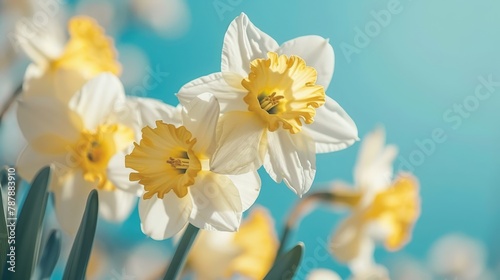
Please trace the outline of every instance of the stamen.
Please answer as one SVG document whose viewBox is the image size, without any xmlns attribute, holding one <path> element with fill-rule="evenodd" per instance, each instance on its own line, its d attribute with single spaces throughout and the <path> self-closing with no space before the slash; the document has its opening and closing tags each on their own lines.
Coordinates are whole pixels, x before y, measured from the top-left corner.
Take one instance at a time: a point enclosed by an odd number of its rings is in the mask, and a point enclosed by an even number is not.
<svg viewBox="0 0 500 280">
<path fill-rule="evenodd" d="M 260 105 L 262 109 L 268 112 L 273 108 L 278 105 L 280 100 L 284 98 L 285 97 L 280 95 L 276 96 L 276 92 L 273 92 L 273 93 L 268 96 L 267 96 L 260 101 Z"/>
<path fill-rule="evenodd" d="M 189 167 L 189 159 L 183 158 L 174 158 L 170 157 L 166 162 L 172 166 L 173 167 L 179 169 L 188 169 Z"/>
</svg>

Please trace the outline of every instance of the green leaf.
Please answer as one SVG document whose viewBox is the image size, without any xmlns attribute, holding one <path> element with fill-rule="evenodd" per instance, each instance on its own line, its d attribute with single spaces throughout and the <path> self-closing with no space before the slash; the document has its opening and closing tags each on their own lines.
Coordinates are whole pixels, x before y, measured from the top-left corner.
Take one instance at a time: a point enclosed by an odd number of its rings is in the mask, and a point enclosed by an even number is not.
<svg viewBox="0 0 500 280">
<path fill-rule="evenodd" d="M 187 256 L 192 245 L 200 229 L 190 224 L 189 224 L 181 239 L 172 259 L 170 263 L 167 271 L 164 277 L 164 280 L 175 280 L 179 278 L 180 273 L 183 269 Z"/>
<path fill-rule="evenodd" d="M 2 193 L 0 190 L 0 272 L 3 272 L 6 263 L 8 243 L 8 235 L 6 223 L 4 210 L 3 203 Z M 7 176 L 7 171 L 6 169 L 2 169 L 1 171 L 0 169 L 1 186 L 3 187 L 5 186 L 7 182 L 5 179 Z"/>
<path fill-rule="evenodd" d="M 51 175 L 51 167 L 47 166 L 40 171 L 36 176 L 27 195 L 19 216 L 17 220 L 15 242 L 9 246 L 15 246 L 15 272 L 9 271 L 10 265 L 7 265 L 4 270 L 4 279 L 20 279 L 24 280 L 30 278 L 37 262 L 40 247 L 42 226 L 48 198 L 47 188 L 49 184 Z M 16 219 L 7 219 L 9 226 Z M 18 201 L 15 201 L 17 207 Z M 9 211 L 7 212 L 10 217 Z"/>
<path fill-rule="evenodd" d="M 50 234 L 48 239 L 43 250 L 37 269 L 37 279 L 50 279 L 50 278 L 59 258 L 61 250 L 61 235 L 60 230 L 54 229 Z"/>
<path fill-rule="evenodd" d="M 304 249 L 304 243 L 299 243 L 294 247 L 286 253 L 278 258 L 271 269 L 263 280 L 273 280 L 280 279 L 287 280 L 292 279 L 295 274 L 298 267 L 302 258 L 303 253 Z"/>
<path fill-rule="evenodd" d="M 98 214 L 98 194 L 96 190 L 92 190 L 88 197 L 84 214 L 69 256 L 62 280 L 74 280 L 79 279 L 84 280 L 87 267 L 91 252 L 96 229 Z"/>
</svg>

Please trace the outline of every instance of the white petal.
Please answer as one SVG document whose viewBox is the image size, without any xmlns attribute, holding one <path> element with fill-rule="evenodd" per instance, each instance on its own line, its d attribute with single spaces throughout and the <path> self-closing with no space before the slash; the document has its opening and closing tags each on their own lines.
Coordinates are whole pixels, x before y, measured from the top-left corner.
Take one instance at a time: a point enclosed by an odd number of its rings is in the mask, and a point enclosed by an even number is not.
<svg viewBox="0 0 500 280">
<path fill-rule="evenodd" d="M 359 139 L 356 125 L 354 122 L 336 101 L 327 96 L 325 104 L 316 110 L 316 115 L 312 124 L 302 126 L 304 130 L 316 143 L 316 153 L 323 153 L 332 152 L 344 149 L 352 145 L 355 141 Z"/>
<path fill-rule="evenodd" d="M 18 103 L 17 119 L 21 130 L 26 140 L 38 150 L 50 153 L 63 153 L 67 151 L 67 146 L 76 141 L 80 135 L 82 126 L 82 122 L 79 116 L 68 108 L 57 99 L 49 97 L 32 97 Z"/>
<path fill-rule="evenodd" d="M 228 175 L 228 176 L 237 188 L 239 192 L 242 203 L 242 210 L 245 211 L 251 207 L 257 199 L 260 192 L 261 184 L 261 180 L 259 175 L 256 171 L 251 172 L 239 175 Z"/>
<path fill-rule="evenodd" d="M 63 50 L 63 43 L 54 31 L 48 30 L 47 25 L 40 25 L 31 23 L 28 19 L 24 19 L 16 22 L 15 35 L 15 41 L 12 43 L 17 43 L 30 58 L 33 61 L 40 66 L 45 67 L 53 59 L 59 56 Z"/>
<path fill-rule="evenodd" d="M 180 199 L 173 191 L 171 191 L 165 195 L 163 199 L 160 199 L 155 196 L 150 199 L 145 199 L 141 198 L 139 202 L 139 213 L 141 221 L 141 227 L 143 232 L 147 235 L 156 240 L 161 240 L 172 237 L 176 234 L 187 224 L 192 208 L 192 202 L 191 197 L 188 195 Z"/>
<path fill-rule="evenodd" d="M 137 196 L 133 193 L 126 192 L 118 189 L 111 191 L 99 190 L 99 214 L 105 219 L 109 221 L 116 222 L 121 222 L 128 218 L 135 206 L 137 201 Z"/>
<path fill-rule="evenodd" d="M 229 74 L 223 76 L 223 73 L 214 73 L 209 75 L 201 77 L 186 84 L 180 89 L 177 95 L 181 104 L 187 106 L 190 101 L 198 95 L 202 93 L 209 92 L 215 95 L 220 104 L 220 108 L 221 112 L 226 112 L 236 110 L 246 110 L 248 106 L 242 99 L 249 93 L 240 85 L 235 82 L 239 79 L 240 84 L 242 79 Z"/>
<path fill-rule="evenodd" d="M 278 50 L 278 44 L 274 39 L 256 27 L 243 12 L 242 14 L 232 21 L 225 35 L 222 52 L 221 68 L 222 72 L 231 72 L 236 73 L 243 77 L 248 76 L 251 61 L 258 58 L 267 58 L 267 52 Z"/>
<path fill-rule="evenodd" d="M 197 227 L 210 230 L 227 231 L 235 231 L 239 228 L 241 221 L 242 205 L 240 195 L 238 190 L 227 176 L 209 172 L 200 172 L 197 176 L 195 184 L 189 187 L 193 200 L 194 207 L 190 217 L 190 222 Z"/>
<path fill-rule="evenodd" d="M 345 263 L 349 262 L 353 260 L 359 256 L 362 249 L 363 241 L 365 239 L 365 235 L 364 230 L 362 226 L 362 222 L 357 215 L 354 214 L 345 220 L 339 225 L 334 234 L 331 238 L 330 243 L 330 250 L 338 261 Z"/>
<path fill-rule="evenodd" d="M 377 192 L 389 186 L 393 175 L 393 162 L 397 154 L 397 147 L 390 145 L 384 146 L 385 142 L 385 134 L 384 129 L 380 127 L 365 137 L 360 148 L 356 165 L 354 172 L 354 177 L 355 185 L 368 191 Z"/>
<path fill-rule="evenodd" d="M 130 173 L 134 170 L 125 167 L 125 152 L 118 152 L 111 158 L 108 164 L 107 173 L 108 179 L 112 182 L 114 186 L 121 190 L 140 196 L 143 194 L 143 189 L 141 185 L 136 181 L 130 181 L 129 178 Z"/>
<path fill-rule="evenodd" d="M 36 65 L 32 64 L 27 67 L 24 79 L 22 96 L 26 99 L 29 97 L 44 96 L 54 97 L 61 101 L 63 104 L 67 104 L 72 97 L 79 91 L 86 81 L 82 74 L 76 70 L 64 69 L 58 69 L 54 71 L 45 71 Z"/>
<path fill-rule="evenodd" d="M 34 151 L 31 146 L 26 146 L 20 154 L 17 160 L 16 166 L 19 174 L 22 178 L 28 181 L 32 181 L 35 175 L 44 167 L 53 163 L 56 171 L 57 170 L 65 166 L 66 154 L 53 155 L 49 154 L 44 154 Z M 68 169 L 72 167 L 67 166 Z"/>
<path fill-rule="evenodd" d="M 316 170 L 315 161 L 315 151 L 314 142 L 306 135 L 302 133 L 290 134 L 287 130 L 279 129 L 274 132 L 268 132 L 267 136 L 268 142 L 268 151 L 265 158 L 264 167 L 271 177 L 278 183 L 284 180 L 287 186 L 298 195 L 301 196 L 309 190 L 314 180 Z"/>
<path fill-rule="evenodd" d="M 73 173 L 61 178 L 61 184 L 53 189 L 55 202 L 54 205 L 57 218 L 62 229 L 66 231 L 69 234 L 73 236 L 75 235 L 81 222 L 85 208 L 87 199 L 90 192 L 93 188 L 93 184 L 84 180 L 81 171 L 76 171 Z"/>
<path fill-rule="evenodd" d="M 336 273 L 333 271 L 325 269 L 314 269 L 308 274 L 307 279 L 308 280 L 341 280 L 340 276 Z"/>
<path fill-rule="evenodd" d="M 301 57 L 305 61 L 307 66 L 310 66 L 316 69 L 318 77 L 317 78 L 316 84 L 321 85 L 325 88 L 325 92 L 328 87 L 334 72 L 334 64 L 335 60 L 333 48 L 329 43 L 328 40 L 322 37 L 313 35 L 315 36 L 304 36 L 293 39 L 282 44 L 279 49 L 279 54 L 285 54 L 289 56 L 293 55 Z"/>
<path fill-rule="evenodd" d="M 257 170 L 262 164 L 263 153 L 262 148 L 265 147 L 262 143 L 265 130 L 265 124 L 263 124 L 258 116 L 250 112 L 230 112 L 223 115 L 220 119 L 217 131 L 217 147 L 215 152 L 212 157 L 210 164 L 211 170 L 218 173 L 227 174 L 241 174 Z"/>
<path fill-rule="evenodd" d="M 127 108 L 122 117 L 124 119 L 130 118 L 136 124 L 134 125 L 140 129 L 146 126 L 155 127 L 156 120 L 161 120 L 167 123 L 178 125 L 182 125 L 181 114 L 181 106 L 174 107 L 159 100 L 149 98 L 127 97 Z"/>
<path fill-rule="evenodd" d="M 215 136 L 220 111 L 217 99 L 211 93 L 203 93 L 191 100 L 187 106 L 185 106 L 182 112 L 182 124 L 191 132 L 193 137 L 197 139 L 197 141 L 194 147 L 195 152 L 204 154 L 208 156 L 211 156 L 215 149 L 216 140 Z"/>
<path fill-rule="evenodd" d="M 124 106 L 126 102 L 123 86 L 117 77 L 109 73 L 104 73 L 97 76 L 85 84 L 79 92 L 71 99 L 69 104 L 70 108 L 79 114 L 82 118 L 87 129 L 93 130 L 100 124 L 104 123 L 113 112 L 118 109 L 117 106 Z"/>
</svg>

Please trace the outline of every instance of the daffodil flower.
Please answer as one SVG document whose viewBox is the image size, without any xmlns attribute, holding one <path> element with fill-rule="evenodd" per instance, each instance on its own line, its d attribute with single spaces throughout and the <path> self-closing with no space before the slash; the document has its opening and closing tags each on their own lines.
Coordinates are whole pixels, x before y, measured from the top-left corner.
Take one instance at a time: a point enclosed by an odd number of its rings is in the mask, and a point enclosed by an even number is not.
<svg viewBox="0 0 500 280">
<path fill-rule="evenodd" d="M 335 272 L 331 270 L 325 269 L 314 269 L 307 275 L 307 279 L 305 280 L 341 280 L 340 276 Z"/>
<path fill-rule="evenodd" d="M 272 218 L 266 209 L 262 208 L 254 208 L 248 217 L 242 224 L 238 232 L 203 231 L 195 241 L 188 257 L 187 268 L 196 274 L 196 279 L 205 280 L 232 279 L 236 276 L 246 277 L 243 279 L 256 280 L 263 279 L 270 269 L 274 261 L 277 247 L 277 239 Z"/>
<path fill-rule="evenodd" d="M 390 145 L 384 146 L 385 133 L 381 128 L 366 137 L 361 147 L 355 172 L 355 187 L 350 189 L 346 188 L 338 188 L 333 190 L 333 198 L 335 203 L 342 203 L 351 207 L 352 214 L 339 225 L 330 242 L 330 249 L 337 260 L 348 263 L 356 277 L 368 273 L 372 274 L 376 271 L 386 271 L 383 267 L 377 266 L 373 259 L 373 253 L 376 241 L 381 241 L 388 250 L 394 251 L 399 249 L 410 240 L 413 227 L 420 214 L 420 200 L 417 180 L 413 175 L 402 173 L 392 182 L 392 163 L 397 153 L 396 147 Z"/>
<path fill-rule="evenodd" d="M 121 221 L 128 217 L 136 202 L 137 194 L 133 190 L 140 189 L 139 185 L 128 180 L 128 174 L 132 171 L 124 167 L 125 155 L 132 147 L 132 143 L 140 130 L 139 124 L 132 122 L 137 115 L 129 113 L 129 108 L 121 82 L 111 73 L 104 73 L 87 82 L 73 97 L 67 105 L 55 97 L 39 96 L 20 100 L 17 114 L 21 130 L 28 143 L 18 160 L 17 166 L 22 177 L 30 181 L 41 167 L 52 164 L 56 167 L 51 189 L 54 194 L 56 214 L 61 226 L 70 234 L 75 233 L 84 210 L 87 196 L 92 189 L 98 189 L 100 201 L 99 211 L 104 218 L 113 221 Z M 117 186 L 130 190 L 129 192 L 121 190 Z"/>
<path fill-rule="evenodd" d="M 121 70 L 113 44 L 112 40 L 105 36 L 104 30 L 91 18 L 83 16 L 71 18 L 68 25 L 70 37 L 67 43 L 63 44 L 56 32 L 45 29 L 39 29 L 22 21 L 16 26 L 16 37 L 19 45 L 33 62 L 26 70 L 23 87 L 23 93 L 24 97 L 45 95 L 55 96 L 63 102 L 68 102 L 71 98 L 82 86 L 86 81 L 103 72 L 110 72 L 118 75 Z"/>
<path fill-rule="evenodd" d="M 219 145 L 214 153 L 211 168 L 216 172 L 227 174 L 235 174 L 257 169 L 263 164 L 270 176 L 277 182 L 284 181 L 296 194 L 301 195 L 308 191 L 314 179 L 316 169 L 315 162 L 315 154 L 336 151 L 348 147 L 357 140 L 357 129 L 353 121 L 341 107 L 325 93 L 333 74 L 334 60 L 334 52 L 327 39 L 317 36 L 304 36 L 289 41 L 279 46 L 276 41 L 253 25 L 244 13 L 231 23 L 225 35 L 222 53 L 221 71 L 192 81 L 182 87 L 178 94 L 181 103 L 185 103 L 201 92 L 212 92 L 220 102 L 223 115 L 217 137 Z"/>
<path fill-rule="evenodd" d="M 215 133 L 219 115 L 219 105 L 215 97 L 207 92 L 193 99 L 182 109 L 182 125 L 178 126 L 158 120 L 154 128 L 147 126 L 142 129 L 142 138 L 139 144 L 135 143 L 135 148 L 126 158 L 126 166 L 134 170 L 130 175 L 130 181 L 137 181 L 144 186 L 144 193 L 139 203 L 139 212 L 143 232 L 154 239 L 163 239 L 171 237 L 180 231 L 188 222 L 199 228 L 223 231 L 236 231 L 240 224 L 242 212 L 249 208 L 257 198 L 260 188 L 260 179 L 255 171 L 239 175 L 221 175 L 210 171 L 209 167 L 211 159 L 215 149 Z"/>
</svg>

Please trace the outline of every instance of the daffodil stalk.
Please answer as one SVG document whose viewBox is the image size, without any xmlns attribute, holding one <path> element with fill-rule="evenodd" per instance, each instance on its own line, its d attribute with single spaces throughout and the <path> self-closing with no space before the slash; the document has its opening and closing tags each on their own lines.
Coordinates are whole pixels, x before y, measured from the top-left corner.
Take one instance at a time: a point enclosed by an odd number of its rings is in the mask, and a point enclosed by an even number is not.
<svg viewBox="0 0 500 280">
<path fill-rule="evenodd" d="M 188 224 L 187 228 L 182 237 L 180 241 L 177 249 L 175 252 L 171 262 L 164 277 L 165 280 L 173 280 L 178 279 L 180 272 L 182 272 L 184 266 L 186 262 L 187 257 L 191 247 L 199 231 L 199 228 L 192 225 L 193 224 Z"/>
<path fill-rule="evenodd" d="M 22 84 L 20 84 L 13 92 L 6 102 L 2 108 L 0 112 L 0 123 L 1 123 L 4 116 L 16 99 L 16 98 L 22 91 Z"/>
<path fill-rule="evenodd" d="M 313 209 L 321 204 L 346 205 L 356 205 L 360 201 L 361 197 L 358 193 L 341 191 L 343 192 L 335 192 L 335 189 L 330 191 L 326 191 L 313 193 L 303 198 L 295 205 L 287 219 L 284 229 L 280 238 L 280 245 L 276 255 L 276 259 L 282 254 L 289 237 L 291 230 L 295 229 L 303 217 L 310 213 Z"/>
</svg>

